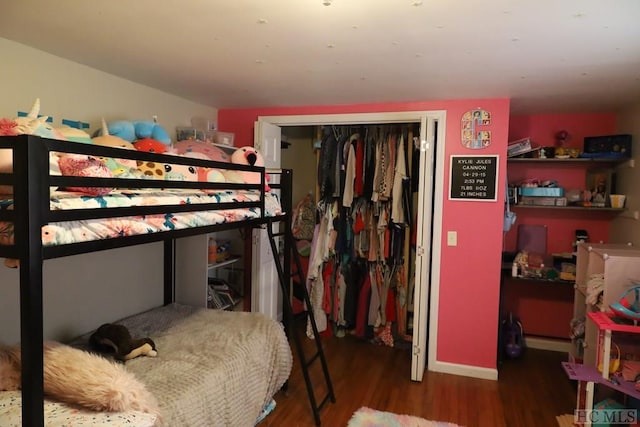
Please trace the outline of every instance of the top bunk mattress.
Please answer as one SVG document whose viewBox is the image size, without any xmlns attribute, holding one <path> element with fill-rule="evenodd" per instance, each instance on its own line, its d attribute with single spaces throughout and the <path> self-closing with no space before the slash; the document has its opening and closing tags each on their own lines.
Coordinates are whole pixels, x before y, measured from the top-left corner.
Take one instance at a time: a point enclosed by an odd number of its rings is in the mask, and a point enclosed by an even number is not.
<svg viewBox="0 0 640 427">
<path fill-rule="evenodd" d="M 278 195 L 268 190 L 267 177 L 264 168 L 195 156 L 196 152 L 179 154 L 175 152 L 162 154 L 72 142 L 23 135 L 18 137 L 0 138 L 0 153 L 18 155 L 21 147 L 28 145 L 33 147 L 28 156 L 19 161 L 0 167 L 0 245 L 14 245 L 15 222 L 27 215 L 25 210 L 38 210 L 36 217 L 42 224 L 42 242 L 44 246 L 55 246 L 187 229 L 277 216 L 283 213 Z M 49 174 L 34 173 L 48 161 Z M 13 194 L 15 188 L 20 190 L 20 196 Z"/>
<path fill-rule="evenodd" d="M 175 230 L 256 219 L 261 218 L 261 209 L 257 207 L 184 212 L 68 221 L 50 223 L 42 227 L 42 241 L 44 246 L 60 245 Z M 92 209 L 143 206 L 215 203 L 260 202 L 261 193 L 256 190 L 137 189 L 136 189 L 134 190 L 116 190 L 103 196 L 90 196 L 75 192 L 57 190 L 51 192 L 50 209 L 54 211 L 72 209 Z M 280 201 L 275 193 L 265 193 L 265 217 L 272 217 L 282 213 Z M 12 245 L 14 241 L 14 223 L 0 221 L 0 245 Z M 0 196 L 0 210 L 12 210 L 14 201 L 11 196 Z"/>
</svg>

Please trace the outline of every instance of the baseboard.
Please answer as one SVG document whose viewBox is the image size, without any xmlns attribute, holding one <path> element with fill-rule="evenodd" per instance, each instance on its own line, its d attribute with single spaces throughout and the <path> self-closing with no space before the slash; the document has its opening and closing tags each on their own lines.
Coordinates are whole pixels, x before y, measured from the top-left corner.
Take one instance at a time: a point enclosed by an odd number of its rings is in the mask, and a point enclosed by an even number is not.
<svg viewBox="0 0 640 427">
<path fill-rule="evenodd" d="M 497 369 L 488 368 L 444 362 L 436 361 L 431 365 L 429 366 L 429 370 L 435 372 L 464 376 L 482 379 L 494 380 L 498 380 L 498 373 Z"/>
<path fill-rule="evenodd" d="M 571 349 L 571 345 L 570 341 L 566 340 L 549 338 L 544 338 L 532 336 L 525 336 L 524 342 L 527 348 L 531 348 L 551 351 L 564 352 L 568 353 Z"/>
</svg>

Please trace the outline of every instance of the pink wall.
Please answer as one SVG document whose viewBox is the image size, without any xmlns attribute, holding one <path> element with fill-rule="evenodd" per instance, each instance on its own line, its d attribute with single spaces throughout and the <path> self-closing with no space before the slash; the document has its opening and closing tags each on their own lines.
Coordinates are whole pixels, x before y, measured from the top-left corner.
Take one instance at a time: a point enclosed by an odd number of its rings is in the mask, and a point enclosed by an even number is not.
<svg viewBox="0 0 640 427">
<path fill-rule="evenodd" d="M 445 168 L 442 240 L 435 245 L 434 251 L 441 253 L 437 356 L 438 361 L 488 368 L 496 368 L 496 356 L 502 234 L 503 202 L 448 201 L 448 177 L 450 156 L 456 154 L 499 154 L 498 201 L 504 200 L 504 173 L 509 117 L 509 99 L 493 99 L 488 100 L 467 100 L 428 102 L 368 104 L 332 106 L 283 107 L 230 110 L 218 110 L 218 123 L 220 131 L 235 132 L 235 145 L 253 145 L 253 126 L 257 116 L 359 113 L 405 111 L 447 110 L 446 127 L 445 164 L 440 166 Z M 490 111 L 492 115 L 492 144 L 484 150 L 470 150 L 461 145 L 461 119 L 464 112 L 478 108 Z M 458 245 L 454 247 L 446 246 L 447 231 L 458 231 Z"/>
<path fill-rule="evenodd" d="M 542 286 L 536 282 L 515 281 L 507 279 L 504 286 L 503 297 L 504 304 L 503 312 L 513 311 L 519 317 L 527 334 L 559 338 L 566 338 L 568 333 L 568 325 L 573 315 L 573 288 L 569 285 Z M 572 137 L 564 146 L 583 149 L 583 137 L 613 134 L 616 129 L 615 113 L 591 113 L 589 114 L 564 114 L 515 116 L 510 118 L 509 141 L 530 137 L 535 144 L 542 146 L 555 146 L 554 135 L 558 130 L 567 130 Z M 572 252 L 576 229 L 583 229 L 588 231 L 591 241 L 609 241 L 610 223 L 613 217 L 611 213 L 574 210 L 514 209 L 518 215 L 517 224 L 543 224 L 547 226 L 547 253 Z M 508 169 L 508 179 L 510 183 L 517 183 L 523 180 L 533 178 L 555 180 L 565 189 L 585 189 L 587 165 L 574 163 L 543 164 L 521 163 L 510 163 Z M 516 249 L 517 233 L 515 226 L 505 237 L 505 249 L 511 251 Z"/>
<path fill-rule="evenodd" d="M 564 146 L 582 148 L 584 137 L 613 134 L 616 130 L 616 117 L 614 113 L 589 113 L 587 114 L 557 114 L 514 116 L 510 118 L 509 133 L 509 141 L 526 137 L 530 137 L 535 144 L 542 146 L 555 146 L 554 135 L 558 130 L 567 130 L 572 137 Z M 548 253 L 572 251 L 571 243 L 574 241 L 575 229 L 586 229 L 589 233 L 592 241 L 608 241 L 611 214 L 583 211 L 518 209 L 518 224 L 546 224 L 548 228 Z M 508 178 L 510 183 L 516 183 L 526 179 L 536 178 L 556 180 L 564 189 L 584 189 L 586 180 L 584 164 L 548 164 L 514 163 L 509 165 Z M 515 250 L 517 234 L 515 230 L 506 234 L 505 246 L 507 250 Z"/>
<path fill-rule="evenodd" d="M 557 131 L 565 130 L 572 136 L 567 142 L 566 146 L 582 148 L 584 136 L 594 136 L 611 134 L 615 133 L 616 123 L 616 116 L 612 113 L 587 113 L 583 114 L 546 114 L 511 116 L 509 130 L 509 141 L 526 137 L 530 137 L 534 143 L 543 146 L 555 146 L 554 136 Z"/>
</svg>

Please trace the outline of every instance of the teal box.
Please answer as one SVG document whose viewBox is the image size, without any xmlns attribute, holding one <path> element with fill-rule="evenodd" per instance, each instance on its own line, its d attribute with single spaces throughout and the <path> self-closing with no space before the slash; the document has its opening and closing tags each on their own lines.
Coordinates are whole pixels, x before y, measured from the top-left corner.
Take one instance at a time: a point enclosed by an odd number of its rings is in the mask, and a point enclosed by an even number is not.
<svg viewBox="0 0 640 427">
<path fill-rule="evenodd" d="M 545 197 L 564 197 L 564 189 L 557 187 L 519 187 L 519 194 L 522 196 Z"/>
<path fill-rule="evenodd" d="M 593 409 L 603 411 L 623 410 L 625 407 L 618 402 L 610 398 L 604 400 L 595 404 L 594 405 Z M 611 427 L 613 423 L 606 421 L 604 416 L 595 416 L 597 422 L 592 422 L 592 427 Z M 611 418 L 615 420 L 615 416 Z M 616 422 L 615 424 L 621 424 Z"/>
</svg>

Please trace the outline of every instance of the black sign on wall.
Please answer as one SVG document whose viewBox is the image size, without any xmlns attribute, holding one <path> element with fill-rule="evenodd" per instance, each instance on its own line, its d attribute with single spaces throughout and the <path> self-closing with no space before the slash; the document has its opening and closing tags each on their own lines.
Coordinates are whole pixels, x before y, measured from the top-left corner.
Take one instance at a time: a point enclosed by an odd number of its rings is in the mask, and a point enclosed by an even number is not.
<svg viewBox="0 0 640 427">
<path fill-rule="evenodd" d="M 497 183 L 498 155 L 452 155 L 450 169 L 450 193 L 449 200 L 497 201 Z"/>
</svg>

